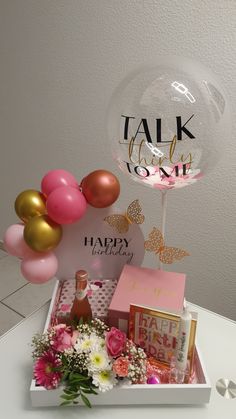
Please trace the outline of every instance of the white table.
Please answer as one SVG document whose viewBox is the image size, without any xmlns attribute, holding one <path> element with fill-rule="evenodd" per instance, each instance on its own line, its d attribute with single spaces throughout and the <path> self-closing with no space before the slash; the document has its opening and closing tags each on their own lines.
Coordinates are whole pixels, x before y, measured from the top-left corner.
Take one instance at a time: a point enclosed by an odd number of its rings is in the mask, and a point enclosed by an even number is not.
<svg viewBox="0 0 236 419">
<path fill-rule="evenodd" d="M 49 305 L 47 304 L 0 338 L 0 372 L 1 376 L 0 387 L 0 417 L 6 419 L 33 419 L 37 418 L 44 419 L 86 418 L 117 419 L 125 418 L 146 419 L 190 419 L 236 419 L 236 398 L 229 400 L 219 395 L 215 387 L 216 381 L 220 378 L 228 378 L 236 382 L 236 323 L 199 307 L 191 305 L 193 309 L 199 313 L 199 318 L 197 338 L 207 369 L 212 385 L 211 399 L 209 405 L 195 406 L 168 405 L 144 406 L 94 407 L 90 409 L 82 407 L 31 408 L 29 390 L 32 374 L 31 343 L 32 336 L 37 332 L 41 332 L 45 321 Z"/>
</svg>

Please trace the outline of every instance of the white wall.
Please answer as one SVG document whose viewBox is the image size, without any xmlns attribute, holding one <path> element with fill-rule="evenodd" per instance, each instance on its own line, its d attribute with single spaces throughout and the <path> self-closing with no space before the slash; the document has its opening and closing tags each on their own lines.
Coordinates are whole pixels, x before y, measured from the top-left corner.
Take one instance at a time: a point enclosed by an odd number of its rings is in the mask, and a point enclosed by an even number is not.
<svg viewBox="0 0 236 419">
<path fill-rule="evenodd" d="M 107 105 L 113 89 L 124 76 L 138 65 L 158 58 L 160 54 L 173 54 L 195 58 L 210 68 L 220 77 L 233 105 L 236 97 L 235 65 L 236 61 L 236 2 L 232 0 L 144 0 L 0 0 L 0 134 L 1 142 L 0 165 L 0 187 L 1 203 L 0 238 L 8 225 L 16 221 L 13 206 L 16 195 L 26 188 L 39 188 L 40 180 L 44 173 L 53 168 L 64 168 L 71 171 L 80 179 L 94 169 L 105 168 L 118 175 L 123 187 L 119 206 L 125 207 L 135 198 L 140 197 L 147 220 L 143 229 L 146 236 L 153 225 L 160 226 L 160 193 L 125 180 L 125 176 L 114 167 L 106 141 L 105 117 Z M 231 138 L 223 138 L 226 153 L 212 175 L 193 186 L 168 193 L 167 242 L 188 249 L 192 256 L 172 266 L 171 269 L 186 272 L 188 277 L 187 299 L 236 320 L 236 244 L 235 235 L 236 175 L 236 144 L 234 134 Z M 156 267 L 155 255 L 146 255 L 145 264 Z M 233 110 L 233 122 L 236 115 Z"/>
</svg>

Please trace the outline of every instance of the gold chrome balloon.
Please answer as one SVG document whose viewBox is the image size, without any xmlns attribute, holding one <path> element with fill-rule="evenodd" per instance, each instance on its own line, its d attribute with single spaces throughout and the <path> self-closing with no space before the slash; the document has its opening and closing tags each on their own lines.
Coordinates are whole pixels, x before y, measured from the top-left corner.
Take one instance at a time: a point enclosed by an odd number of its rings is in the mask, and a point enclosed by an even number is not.
<svg viewBox="0 0 236 419">
<path fill-rule="evenodd" d="M 18 195 L 15 201 L 15 209 L 16 213 L 22 221 L 26 222 L 28 221 L 33 217 L 41 215 L 46 214 L 46 199 L 42 193 L 38 191 L 31 189 L 22 192 Z"/>
<path fill-rule="evenodd" d="M 25 241 L 29 247 L 33 250 L 37 252 L 46 252 L 55 248 L 59 243 L 62 237 L 62 227 L 58 224 L 51 220 L 48 215 L 40 215 L 42 216 L 37 216 L 30 219 L 26 225 L 24 229 L 24 237 Z"/>
</svg>

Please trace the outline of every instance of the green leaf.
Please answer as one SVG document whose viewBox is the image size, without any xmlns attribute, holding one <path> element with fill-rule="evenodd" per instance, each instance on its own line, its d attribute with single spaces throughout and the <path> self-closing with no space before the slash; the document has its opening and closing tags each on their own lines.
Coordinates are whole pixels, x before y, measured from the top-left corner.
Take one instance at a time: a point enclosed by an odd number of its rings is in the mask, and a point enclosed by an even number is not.
<svg viewBox="0 0 236 419">
<path fill-rule="evenodd" d="M 80 387 L 78 386 L 73 385 L 75 386 L 70 386 L 69 389 L 71 393 L 78 393 L 80 389 Z"/>
<path fill-rule="evenodd" d="M 80 378 L 87 381 L 88 379 L 89 381 L 91 377 L 86 377 L 88 376 L 80 374 L 77 372 L 75 372 L 74 375 L 75 378 Z"/>
<path fill-rule="evenodd" d="M 84 317 L 80 317 L 79 322 L 78 324 L 81 325 L 84 323 L 83 318 Z"/>
<path fill-rule="evenodd" d="M 65 389 L 62 391 L 66 394 L 71 394 L 72 393 L 71 390 L 67 389 Z"/>
<path fill-rule="evenodd" d="M 76 391 L 78 390 L 77 386 L 75 387 L 74 385 L 72 389 L 71 385 L 70 387 L 65 387 L 63 390 L 63 392 L 67 394 L 68 393 L 78 392 Z"/>
<path fill-rule="evenodd" d="M 81 383 L 85 383 L 85 385 L 87 385 L 86 380 L 83 378 L 76 378 L 76 377 L 71 379 L 67 382 L 70 384 L 71 382 L 72 384 L 76 383 L 80 384 Z"/>
<path fill-rule="evenodd" d="M 90 388 L 91 389 L 87 389 L 81 388 L 81 391 L 86 394 L 97 394 L 95 395 L 99 394 L 94 390 Z"/>
<path fill-rule="evenodd" d="M 68 394 L 64 394 L 59 396 L 61 397 L 61 398 L 65 400 L 73 400 L 79 396 L 76 394 L 66 395 Z"/>
<path fill-rule="evenodd" d="M 81 381 L 81 380 L 85 381 L 89 381 L 90 379 L 90 377 L 82 375 L 82 374 L 71 372 L 69 375 L 68 381 L 69 379 L 70 383 L 72 381 Z"/>
<path fill-rule="evenodd" d="M 87 397 L 83 394 L 81 392 L 81 398 L 83 402 L 87 407 L 91 408 L 92 407 L 90 402 Z"/>
<path fill-rule="evenodd" d="M 52 370 L 54 372 L 61 372 L 62 370 L 61 366 L 59 367 L 53 367 Z"/>
<path fill-rule="evenodd" d="M 66 406 L 71 404 L 71 401 L 65 401 L 61 403 L 60 406 Z M 74 402 L 73 401 L 73 403 L 74 403 Z"/>
<path fill-rule="evenodd" d="M 78 392 L 80 387 L 79 386 L 74 384 L 71 384 L 65 388 L 71 392 Z"/>
<path fill-rule="evenodd" d="M 64 363 L 67 364 L 67 358 L 65 354 L 63 353 L 61 353 L 61 358 L 63 365 Z"/>
<path fill-rule="evenodd" d="M 77 397 L 78 393 L 76 388 L 75 392 L 74 390 L 63 390 L 65 395 L 70 395 L 68 396 L 72 395 L 76 395 Z"/>
<path fill-rule="evenodd" d="M 90 389 L 91 393 L 96 395 L 100 394 L 98 392 L 93 389 Z"/>
<path fill-rule="evenodd" d="M 66 381 L 69 375 L 69 372 L 67 371 L 63 374 L 62 379 L 62 381 Z"/>
<path fill-rule="evenodd" d="M 71 372 L 69 374 L 69 378 L 68 376 L 69 380 L 73 379 L 74 374 L 75 373 Z"/>
</svg>

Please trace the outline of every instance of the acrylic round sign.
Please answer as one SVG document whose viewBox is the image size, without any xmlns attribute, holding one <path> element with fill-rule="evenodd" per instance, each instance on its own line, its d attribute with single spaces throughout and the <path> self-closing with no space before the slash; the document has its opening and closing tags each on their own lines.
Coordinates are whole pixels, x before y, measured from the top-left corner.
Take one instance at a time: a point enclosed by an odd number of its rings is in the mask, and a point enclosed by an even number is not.
<svg viewBox="0 0 236 419">
<path fill-rule="evenodd" d="M 122 214 L 126 213 L 112 206 L 104 209 L 99 209 L 89 206 L 84 217 L 75 224 L 63 226 L 63 236 L 59 246 L 55 249 L 55 253 L 58 259 L 58 265 L 57 278 L 61 280 L 72 278 L 75 276 L 75 272 L 80 269 L 84 269 L 88 271 L 90 279 L 105 279 L 118 278 L 125 264 L 141 265 L 144 255 L 144 237 L 140 226 L 136 224 L 130 224 L 127 232 L 122 234 L 105 222 L 104 218 L 113 214 Z"/>
</svg>

